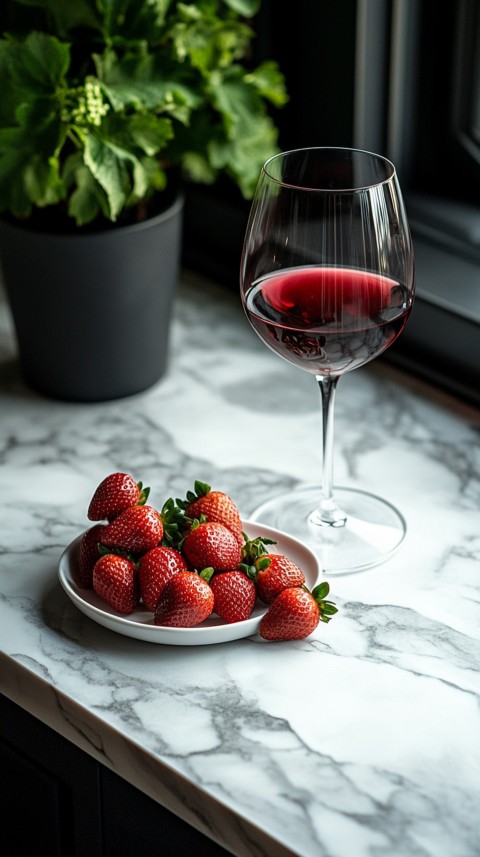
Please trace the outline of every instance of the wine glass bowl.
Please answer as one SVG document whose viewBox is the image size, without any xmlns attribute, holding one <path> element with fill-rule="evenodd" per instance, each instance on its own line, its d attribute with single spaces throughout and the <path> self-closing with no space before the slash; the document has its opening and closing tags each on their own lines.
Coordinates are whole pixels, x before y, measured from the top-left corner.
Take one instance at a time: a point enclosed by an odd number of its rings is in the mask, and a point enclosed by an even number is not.
<svg viewBox="0 0 480 857">
<path fill-rule="evenodd" d="M 384 561 L 399 547 L 406 531 L 403 516 L 384 500 L 357 489 L 333 489 L 333 404 L 338 378 L 382 354 L 400 335 L 411 311 L 414 295 L 414 264 L 410 231 L 394 166 L 382 156 L 360 150 L 333 148 L 315 148 L 290 151 L 274 156 L 263 166 L 248 221 L 241 264 L 241 297 L 246 314 L 257 335 L 279 356 L 317 378 L 322 398 L 323 430 L 323 485 L 300 489 L 285 497 L 272 498 L 252 515 L 315 544 L 329 573 L 355 572 Z"/>
</svg>

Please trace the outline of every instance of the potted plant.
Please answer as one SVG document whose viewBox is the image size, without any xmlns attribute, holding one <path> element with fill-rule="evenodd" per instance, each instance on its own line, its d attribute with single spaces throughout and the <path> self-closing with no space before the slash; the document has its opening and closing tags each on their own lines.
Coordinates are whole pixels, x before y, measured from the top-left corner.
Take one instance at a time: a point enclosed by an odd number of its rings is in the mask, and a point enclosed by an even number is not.
<svg viewBox="0 0 480 857">
<path fill-rule="evenodd" d="M 71 0 L 3 0 L 0 12 L 0 80 L 0 251 L 4 280 L 15 324 L 21 362 L 26 378 L 36 389 L 59 398 L 94 401 L 127 395 L 145 389 L 163 375 L 167 354 L 169 314 L 177 276 L 182 220 L 182 181 L 214 182 L 219 175 L 228 175 L 247 198 L 252 194 L 261 165 L 277 148 L 277 131 L 268 106 L 281 107 L 286 99 L 282 75 L 272 60 L 252 69 L 247 61 L 254 32 L 247 21 L 258 11 L 260 0 Z"/>
</svg>

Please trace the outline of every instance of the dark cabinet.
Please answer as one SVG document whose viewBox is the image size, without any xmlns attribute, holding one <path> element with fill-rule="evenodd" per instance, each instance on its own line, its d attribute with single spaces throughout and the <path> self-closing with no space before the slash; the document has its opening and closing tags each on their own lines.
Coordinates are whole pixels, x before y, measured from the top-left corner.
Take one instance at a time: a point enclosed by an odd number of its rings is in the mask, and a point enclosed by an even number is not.
<svg viewBox="0 0 480 857">
<path fill-rule="evenodd" d="M 12 857 L 29 852 L 41 857 L 175 857 L 227 857 L 228 852 L 36 719 L 5 697 L 0 695 L 0 822 L 2 834 L 2 857 Z"/>
</svg>

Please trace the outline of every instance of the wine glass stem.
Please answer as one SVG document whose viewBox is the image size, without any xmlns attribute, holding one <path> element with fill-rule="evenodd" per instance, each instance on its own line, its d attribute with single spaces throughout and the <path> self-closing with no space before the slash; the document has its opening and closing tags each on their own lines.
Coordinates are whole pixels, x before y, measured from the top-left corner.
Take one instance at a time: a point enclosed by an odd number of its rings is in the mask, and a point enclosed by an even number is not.
<svg viewBox="0 0 480 857">
<path fill-rule="evenodd" d="M 323 376 L 317 375 L 316 379 L 319 385 L 321 397 L 322 411 L 322 482 L 321 501 L 319 507 L 309 515 L 309 524 L 314 527 L 343 527 L 346 522 L 346 515 L 337 505 L 333 496 L 333 469 L 334 447 L 334 404 L 336 388 L 340 376 Z"/>
</svg>

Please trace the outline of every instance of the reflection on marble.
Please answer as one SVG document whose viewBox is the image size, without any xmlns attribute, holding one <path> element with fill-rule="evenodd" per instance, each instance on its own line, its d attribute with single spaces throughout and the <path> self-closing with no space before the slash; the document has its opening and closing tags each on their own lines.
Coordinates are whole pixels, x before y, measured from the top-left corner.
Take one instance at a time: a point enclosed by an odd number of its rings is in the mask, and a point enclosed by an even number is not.
<svg viewBox="0 0 480 857">
<path fill-rule="evenodd" d="M 152 502 L 183 495 L 197 477 L 234 494 L 245 517 L 270 495 L 313 480 L 320 467 L 318 391 L 313 380 L 271 354 L 249 329 L 236 297 L 186 273 L 177 298 L 168 374 L 153 390 L 120 402 L 92 405 L 53 403 L 30 392 L 19 378 L 8 315 L 0 316 L 0 480 L 1 484 L 0 579 L 0 690 L 238 855 L 321 857 L 477 857 L 480 853 L 480 671 L 480 414 L 393 371 L 380 361 L 341 380 L 336 413 L 336 481 L 380 493 L 404 511 L 408 536 L 400 553 L 383 567 L 330 581 L 339 616 L 304 641 L 274 645 L 255 638 L 195 649 L 158 646 L 115 635 L 83 616 L 68 600 L 56 579 L 60 551 L 87 525 L 86 508 L 94 486 L 111 470 L 127 470 L 152 486 Z"/>
</svg>

